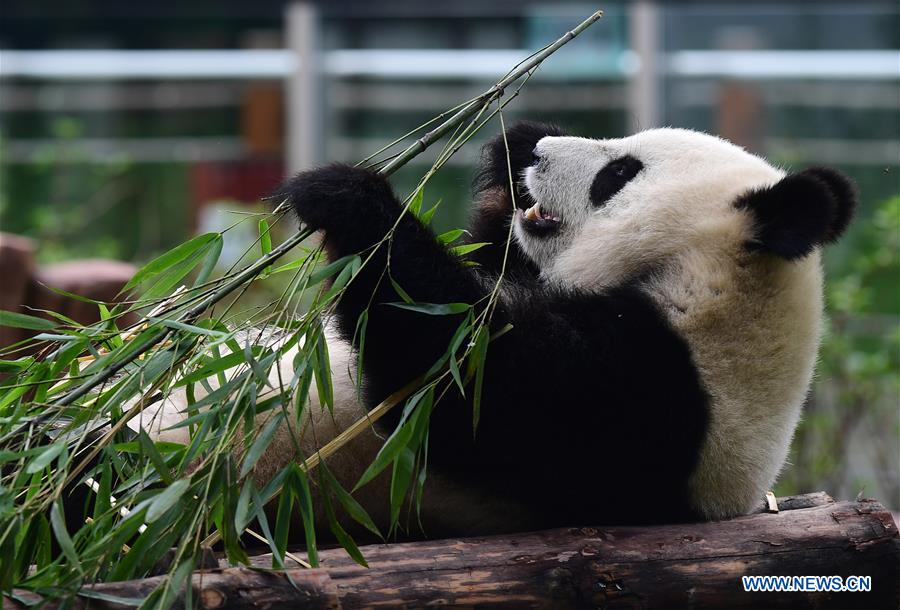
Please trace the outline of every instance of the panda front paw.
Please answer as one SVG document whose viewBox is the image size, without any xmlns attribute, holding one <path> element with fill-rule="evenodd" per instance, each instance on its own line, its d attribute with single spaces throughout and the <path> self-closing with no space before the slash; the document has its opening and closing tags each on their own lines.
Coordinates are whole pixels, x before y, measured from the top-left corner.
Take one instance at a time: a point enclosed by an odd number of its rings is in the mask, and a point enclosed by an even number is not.
<svg viewBox="0 0 900 610">
<path fill-rule="evenodd" d="M 388 182 L 384 177 L 371 171 L 343 164 L 336 163 L 301 172 L 284 183 L 278 192 L 279 201 L 288 201 L 302 223 L 314 230 L 324 230 L 327 234 L 340 230 L 367 228 L 372 229 L 380 228 L 387 222 L 393 223 L 399 213 L 399 207 Z"/>
</svg>

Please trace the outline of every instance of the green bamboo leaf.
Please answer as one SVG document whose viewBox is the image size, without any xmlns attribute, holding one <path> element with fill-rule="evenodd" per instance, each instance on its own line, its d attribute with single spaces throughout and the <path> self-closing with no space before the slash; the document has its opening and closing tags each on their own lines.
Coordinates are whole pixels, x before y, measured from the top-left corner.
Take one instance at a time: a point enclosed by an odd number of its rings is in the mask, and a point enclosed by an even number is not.
<svg viewBox="0 0 900 610">
<path fill-rule="evenodd" d="M 56 378 L 59 373 L 72 365 L 78 368 L 78 363 L 76 358 L 83 353 L 89 344 L 87 337 L 73 342 L 69 342 L 68 345 L 62 346 L 51 356 L 52 365 L 49 377 Z M 120 348 L 122 343 L 118 343 Z"/>
<path fill-rule="evenodd" d="M 278 550 L 274 542 L 274 537 L 271 532 L 265 510 L 264 509 L 265 503 L 255 489 L 251 487 L 252 495 L 253 516 L 255 516 L 265 539 L 273 555 L 273 561 L 278 555 Z M 281 563 L 275 567 L 283 567 L 283 563 Z"/>
<path fill-rule="evenodd" d="M 169 296 L 176 287 L 183 283 L 184 279 L 202 260 L 206 255 L 212 244 L 207 244 L 200 249 L 192 253 L 186 258 L 163 270 L 152 278 L 156 280 L 142 293 L 141 298 L 146 301 L 150 301 Z"/>
<path fill-rule="evenodd" d="M 190 411 L 198 411 L 204 407 L 211 406 L 208 410 L 196 413 L 185 419 L 173 424 L 165 429 L 170 430 L 182 427 L 186 427 L 211 418 L 216 418 L 220 413 L 229 411 L 233 405 L 233 401 L 222 401 L 229 396 L 234 388 L 243 384 L 250 374 L 250 371 L 244 371 L 243 373 L 235 377 L 225 385 L 215 390 L 201 399 L 196 401 L 189 406 Z"/>
<path fill-rule="evenodd" d="M 29 310 L 41 313 L 42 314 L 50 316 L 64 325 L 70 326 L 74 329 L 88 329 L 84 325 L 69 317 L 60 313 L 51 310 L 33 307 L 29 307 Z M 66 332 L 70 332 L 77 336 L 84 336 L 82 333 L 75 330 L 69 330 Z M 96 304 L 100 305 L 103 303 L 98 303 Z"/>
<path fill-rule="evenodd" d="M 384 539 L 382 534 L 362 505 L 357 502 L 343 487 L 326 467 L 323 462 L 319 466 L 319 471 L 327 482 L 327 486 L 333 491 L 337 500 L 352 519 L 380 538 Z"/>
<path fill-rule="evenodd" d="M 0 562 L 0 584 L 6 592 L 11 589 L 16 576 L 27 573 L 30 567 L 35 564 L 34 558 L 39 553 L 41 521 L 43 515 L 35 515 L 26 522 L 20 515 L 13 518 L 12 530 L 0 544 L 0 552 L 7 561 Z M 20 534 L 21 538 L 17 540 L 16 530 L 23 527 L 25 531 Z M 37 566 L 38 570 L 42 566 Z"/>
<path fill-rule="evenodd" d="M 48 521 L 43 515 L 39 515 L 37 521 L 38 525 L 37 536 L 37 550 L 34 560 L 35 565 L 40 569 L 48 565 L 53 561 L 52 552 L 53 547 L 52 540 L 51 527 Z"/>
<path fill-rule="evenodd" d="M 338 273 L 348 266 L 353 260 L 359 257 L 355 255 L 349 255 L 334 261 L 310 274 L 307 286 L 312 286 Z"/>
<path fill-rule="evenodd" d="M 311 361 L 315 377 L 316 385 L 321 403 L 331 412 L 333 412 L 334 404 L 334 397 L 331 373 L 330 359 L 326 340 L 322 330 L 318 335 L 314 348 L 314 357 Z"/>
<path fill-rule="evenodd" d="M 215 238 L 210 246 L 205 258 L 202 266 L 194 283 L 194 287 L 206 283 L 214 270 L 220 257 L 223 247 L 224 240 L 221 234 L 216 234 Z"/>
<path fill-rule="evenodd" d="M 260 388 L 266 387 L 275 388 L 272 384 L 278 384 L 277 378 L 270 382 L 269 375 L 273 368 L 274 363 L 280 358 L 281 352 L 271 349 L 271 347 L 266 347 L 262 349 L 261 357 L 258 360 L 254 359 L 249 362 L 254 373 L 260 382 Z"/>
<path fill-rule="evenodd" d="M 475 340 L 475 344 L 469 358 L 470 365 L 474 364 L 474 368 L 475 382 L 473 392 L 473 435 L 477 430 L 480 418 L 480 412 L 481 400 L 484 378 L 484 372 L 489 340 L 489 333 L 485 327 L 481 327 L 477 333 Z"/>
<path fill-rule="evenodd" d="M 66 528 L 65 521 L 60 506 L 59 499 L 51 505 L 50 523 L 53 533 L 57 543 L 71 566 L 75 568 L 78 573 L 83 576 L 84 574 L 78 555 L 73 542 Z"/>
<path fill-rule="evenodd" d="M 434 206 L 427 211 L 421 214 L 420 221 L 426 226 L 430 225 L 432 219 L 441 203 L 440 199 Z"/>
<path fill-rule="evenodd" d="M 298 259 L 271 269 L 269 273 L 271 275 L 296 269 L 306 265 L 313 265 L 317 261 L 313 260 L 319 256 L 316 252 L 308 253 L 306 255 L 299 258 Z"/>
<path fill-rule="evenodd" d="M 285 481 L 281 488 L 276 518 L 274 535 L 273 539 L 275 548 L 273 552 L 273 567 L 278 567 L 283 566 L 283 559 L 286 551 L 289 531 L 292 518 L 293 498 L 293 493 L 286 480 L 289 477 L 285 477 Z M 289 466 L 283 470 L 288 473 L 291 467 Z"/>
<path fill-rule="evenodd" d="M 285 264 L 273 268 L 269 271 L 269 275 L 272 275 L 300 268 L 308 262 L 305 258 L 301 258 Z"/>
<path fill-rule="evenodd" d="M 463 229 L 454 229 L 441 234 L 437 236 L 439 242 L 445 245 L 449 244 L 459 239 L 462 235 L 467 233 L 467 231 Z"/>
<path fill-rule="evenodd" d="M 258 225 L 259 238 L 262 257 L 268 254 L 272 251 L 272 242 L 270 230 L 270 227 L 265 218 L 259 220 Z M 263 279 L 269 275 L 273 266 L 269 265 L 261 271 L 259 278 Z"/>
<path fill-rule="evenodd" d="M 31 366 L 35 361 L 33 357 L 27 357 L 15 360 L 4 360 L 0 359 L 0 374 L 16 373 Z"/>
<path fill-rule="evenodd" d="M 265 425 L 254 441 L 243 462 L 239 476 L 242 478 L 248 474 L 269 445 L 276 431 L 284 419 L 284 411 L 275 414 Z"/>
<path fill-rule="evenodd" d="M 451 252 L 458 256 L 464 256 L 464 255 L 477 250 L 491 244 L 491 242 L 475 242 L 477 243 L 466 244 L 457 246 L 450 248 L 450 252 Z"/>
<path fill-rule="evenodd" d="M 110 364 L 110 362 L 128 358 L 135 352 L 145 347 L 150 343 L 157 340 L 160 333 L 168 332 L 156 325 L 151 325 L 139 333 L 120 348 L 114 350 L 107 354 L 99 354 L 94 351 L 95 360 L 82 370 L 82 374 L 87 375 L 92 374 L 102 369 Z"/>
<path fill-rule="evenodd" d="M 331 287 L 321 299 L 322 302 L 326 302 L 340 292 L 350 281 L 361 267 L 362 262 L 359 256 L 354 256 L 338 275 L 333 282 Z"/>
<path fill-rule="evenodd" d="M 265 219 L 260 219 L 258 225 L 260 240 L 261 254 L 264 256 L 272 251 L 272 243 L 269 224 Z"/>
<path fill-rule="evenodd" d="M 234 528 L 234 517 L 239 496 L 237 488 L 231 481 L 231 455 L 226 455 L 226 465 L 223 474 L 228 473 L 228 481 L 223 478 L 222 511 L 221 518 L 216 521 L 221 533 L 228 561 L 233 564 L 249 564 L 249 558 L 240 543 L 240 532 Z"/>
<path fill-rule="evenodd" d="M 418 402 L 410 418 L 413 426 L 413 436 L 409 446 L 417 448 L 423 441 L 427 433 L 431 413 L 434 406 L 434 388 L 431 386 L 421 392 L 422 398 Z"/>
<path fill-rule="evenodd" d="M 66 449 L 66 443 L 62 441 L 57 441 L 49 446 L 29 463 L 25 470 L 27 474 L 32 474 L 41 471 L 46 467 Z"/>
<path fill-rule="evenodd" d="M 130 545 L 131 549 L 116 561 L 106 578 L 113 581 L 136 577 L 150 569 L 173 545 L 181 533 L 178 526 L 191 518 L 191 513 L 179 504 L 180 496 L 170 503 L 173 493 L 161 498 L 168 491 L 168 487 L 159 493 L 144 500 L 134 507 L 131 516 L 119 522 L 120 526 L 128 524 L 127 531 L 134 526 L 133 518 L 137 519 L 138 529 L 142 523 L 148 526 Z M 147 519 L 148 510 L 157 501 L 159 508 L 153 511 L 152 520 Z M 172 492 L 179 492 L 178 485 Z"/>
<path fill-rule="evenodd" d="M 55 293 L 77 301 L 97 305 L 102 303 L 101 301 L 93 299 L 80 295 L 52 286 L 43 283 L 38 281 L 37 283 L 48 290 Z"/>
<path fill-rule="evenodd" d="M 246 356 L 242 353 L 232 353 L 225 356 L 212 360 L 203 366 L 180 379 L 174 386 L 178 387 L 197 382 L 242 364 L 246 363 Z"/>
<path fill-rule="evenodd" d="M 415 303 L 411 297 L 389 274 L 388 276 L 391 283 L 394 289 L 404 302 L 406 304 L 410 305 Z"/>
<path fill-rule="evenodd" d="M 113 334 L 109 334 L 107 340 L 109 346 L 113 348 L 119 348 L 124 344 L 115 322 L 115 318 L 110 312 L 105 303 L 98 303 L 98 309 L 100 313 L 100 321 L 105 324 L 101 325 Z"/>
<path fill-rule="evenodd" d="M 114 443 L 111 447 L 120 453 L 143 453 L 144 449 L 139 441 L 129 441 L 126 443 Z M 164 454 L 171 453 L 184 449 L 184 445 L 167 441 L 153 441 L 153 444 L 159 452 Z"/>
<path fill-rule="evenodd" d="M 326 489 L 322 496 L 330 531 L 334 534 L 335 538 L 341 546 L 348 554 L 352 558 L 360 565 L 367 568 L 369 567 L 364 557 L 353 539 L 344 529 L 340 524 L 336 516 Z"/>
<path fill-rule="evenodd" d="M 101 471 L 94 506 L 94 518 L 95 522 L 99 521 L 112 507 L 111 500 L 111 494 L 112 472 L 111 460 L 102 460 Z"/>
<path fill-rule="evenodd" d="M 4 450 L 0 449 L 0 464 L 9 461 L 17 460 L 34 455 L 38 454 L 45 450 L 45 446 L 37 446 L 26 450 L 16 451 Z"/>
<path fill-rule="evenodd" d="M 410 304 L 393 302 L 386 305 L 430 315 L 451 315 L 461 313 L 470 309 L 471 305 L 464 303 L 450 303 L 444 304 L 422 303 L 416 303 Z"/>
<path fill-rule="evenodd" d="M 238 532 L 242 532 L 249 523 L 253 516 L 250 510 L 250 504 L 254 489 L 252 478 L 247 478 L 244 483 L 235 508 L 234 520 L 235 528 Z"/>
<path fill-rule="evenodd" d="M 163 482 L 168 485 L 172 484 L 174 479 L 162 455 L 159 451 L 154 443 L 142 428 L 139 432 L 138 437 L 138 441 L 143 452 L 149 459 L 151 463 Z"/>
<path fill-rule="evenodd" d="M 53 329 L 57 326 L 56 322 L 12 311 L 0 310 L 0 326 L 26 329 L 33 330 L 48 330 Z"/>
<path fill-rule="evenodd" d="M 452 338 L 447 352 L 449 368 L 453 379 L 460 391 L 461 395 L 465 396 L 465 389 L 461 377 L 457 360 L 457 353 L 464 339 L 468 336 L 472 322 L 472 314 L 470 312 L 466 319 L 460 325 Z"/>
<path fill-rule="evenodd" d="M 165 327 L 183 331 L 193 335 L 201 335 L 213 337 L 219 339 L 224 339 L 230 335 L 221 331 L 213 330 L 194 325 L 189 324 L 172 319 L 164 319 L 149 317 L 146 319 L 152 323 L 159 324 Z"/>
<path fill-rule="evenodd" d="M 301 424 L 303 411 L 308 400 L 309 391 L 314 377 L 314 371 L 310 361 L 311 359 L 306 353 L 300 350 L 294 360 L 295 372 L 291 382 L 296 386 L 294 401 L 296 406 L 295 421 L 299 426 Z"/>
<path fill-rule="evenodd" d="M 174 506 L 189 488 L 190 484 L 189 480 L 185 479 L 179 479 L 166 487 L 163 491 L 156 495 L 149 504 L 146 514 L 144 518 L 147 523 L 152 523 Z"/>
<path fill-rule="evenodd" d="M 427 429 L 421 444 L 422 448 L 420 454 L 421 458 L 416 475 L 414 494 L 414 499 L 417 517 L 419 521 L 420 528 L 425 531 L 421 521 L 421 511 L 424 488 L 427 476 L 428 440 L 428 433 Z"/>
<path fill-rule="evenodd" d="M 33 337 L 33 340 L 38 341 L 43 341 L 63 343 L 70 343 L 82 340 L 82 336 L 71 334 L 62 335 L 51 333 L 39 333 Z"/>
<path fill-rule="evenodd" d="M 356 381 L 357 391 L 361 391 L 361 384 L 364 372 L 364 362 L 369 310 L 365 309 L 360 315 L 357 320 L 357 324 L 354 333 L 352 344 L 358 346 L 357 351 L 357 360 Z"/>
<path fill-rule="evenodd" d="M 206 233 L 179 245 L 151 261 L 138 270 L 131 280 L 126 284 L 122 290 L 124 292 L 162 273 L 195 254 L 212 243 L 217 237 L 221 237 L 221 233 Z"/>
<path fill-rule="evenodd" d="M 8 406 L 18 400 L 36 384 L 49 378 L 50 365 L 43 362 L 32 368 L 32 374 L 27 377 L 21 385 L 13 386 L 8 390 L 0 394 L 0 414 Z"/>
<path fill-rule="evenodd" d="M 399 426 L 385 442 L 373 461 L 367 468 L 354 487 L 353 491 L 357 490 L 369 482 L 390 464 L 394 461 L 399 454 L 409 443 L 412 438 L 414 429 L 414 421 L 410 420 Z"/>
<path fill-rule="evenodd" d="M 295 464 L 293 464 L 290 480 L 293 494 L 297 500 L 301 512 L 301 516 L 303 523 L 306 542 L 306 548 L 309 562 L 312 567 L 318 567 L 318 560 L 312 499 L 306 474 Z"/>
<path fill-rule="evenodd" d="M 411 213 L 417 217 L 419 217 L 424 197 L 424 184 L 417 189 L 413 195 L 408 208 Z"/>
<path fill-rule="evenodd" d="M 413 468 L 415 460 L 415 452 L 408 447 L 404 447 L 399 453 L 393 463 L 393 467 L 390 490 L 390 518 L 391 530 L 395 527 L 398 522 L 400 511 L 412 480 Z"/>
</svg>

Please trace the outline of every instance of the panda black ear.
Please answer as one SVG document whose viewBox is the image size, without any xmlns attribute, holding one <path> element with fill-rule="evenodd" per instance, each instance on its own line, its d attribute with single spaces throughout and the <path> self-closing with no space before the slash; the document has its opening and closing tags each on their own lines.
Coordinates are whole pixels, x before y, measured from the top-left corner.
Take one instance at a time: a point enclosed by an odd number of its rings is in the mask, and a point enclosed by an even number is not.
<svg viewBox="0 0 900 610">
<path fill-rule="evenodd" d="M 810 253 L 814 247 L 836 241 L 844 233 L 852 218 L 858 202 L 857 190 L 852 181 L 841 172 L 828 168 L 811 168 L 801 172 L 788 175 L 776 184 L 770 187 L 749 192 L 737 200 L 737 207 L 748 210 L 753 215 L 755 222 L 755 238 L 750 247 L 763 250 L 790 260 L 801 258 Z"/>
<path fill-rule="evenodd" d="M 483 146 L 480 164 L 474 182 L 474 191 L 479 192 L 491 187 L 499 186 L 504 187 L 509 185 L 509 173 L 507 163 L 507 145 L 509 150 L 509 163 L 514 179 L 518 180 L 523 170 L 534 163 L 533 151 L 538 141 L 546 136 L 564 136 L 563 130 L 558 126 L 531 121 L 520 121 L 508 128 L 504 134 L 499 134 L 491 139 Z"/>
</svg>

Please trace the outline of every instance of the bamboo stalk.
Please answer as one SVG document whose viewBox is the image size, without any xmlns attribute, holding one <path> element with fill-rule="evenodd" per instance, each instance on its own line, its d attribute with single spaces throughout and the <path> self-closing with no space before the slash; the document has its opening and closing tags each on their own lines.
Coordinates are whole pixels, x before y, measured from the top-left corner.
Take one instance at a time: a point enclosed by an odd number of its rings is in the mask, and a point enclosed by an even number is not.
<svg viewBox="0 0 900 610">
<path fill-rule="evenodd" d="M 378 171 L 384 175 L 389 175 L 407 163 L 434 143 L 484 107 L 502 95 L 506 87 L 540 64 L 548 57 L 577 36 L 603 16 L 603 11 L 597 11 L 572 30 L 568 32 L 552 44 L 521 63 L 504 78 L 464 107 L 443 123 L 423 136 Z"/>
<path fill-rule="evenodd" d="M 211 306 L 219 302 L 238 287 L 242 285 L 249 279 L 257 275 L 270 264 L 292 249 L 313 233 L 309 230 L 305 229 L 295 234 L 237 274 L 232 279 L 205 299 L 193 307 L 180 317 L 178 321 L 186 323 L 190 323 L 194 321 Z M 54 404 L 62 406 L 68 406 L 111 377 L 130 363 L 165 339 L 174 331 L 170 328 L 166 328 L 162 333 L 127 357 L 107 367 L 67 394 Z"/>
<path fill-rule="evenodd" d="M 419 139 L 377 172 L 382 175 L 389 176 L 420 154 L 445 135 L 502 95 L 506 87 L 539 65 L 547 58 L 601 18 L 604 12 L 597 11 L 553 43 L 520 64 L 506 76 L 439 126 Z M 180 317 L 179 321 L 189 323 L 195 320 L 211 306 L 217 303 L 304 240 L 312 233 L 308 230 L 301 230 L 239 273 L 234 278 Z M 130 363 L 165 339 L 173 332 L 168 328 L 161 334 L 127 357 L 107 367 L 61 398 L 56 404 L 63 406 L 68 406 L 114 375 Z"/>
</svg>

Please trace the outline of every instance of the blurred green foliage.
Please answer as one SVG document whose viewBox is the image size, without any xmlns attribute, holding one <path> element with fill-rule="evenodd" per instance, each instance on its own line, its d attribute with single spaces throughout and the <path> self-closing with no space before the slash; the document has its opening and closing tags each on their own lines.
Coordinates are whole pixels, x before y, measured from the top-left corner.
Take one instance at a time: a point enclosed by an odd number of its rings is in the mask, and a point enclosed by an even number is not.
<svg viewBox="0 0 900 610">
<path fill-rule="evenodd" d="M 900 454 L 900 194 L 878 205 L 873 212 L 860 220 L 851 256 L 842 263 L 842 273 L 831 276 L 826 284 L 827 323 L 814 390 L 792 446 L 790 463 L 778 487 L 779 493 L 798 493 L 822 488 L 835 494 L 876 496 L 896 510 L 900 505 L 900 479 L 897 474 Z M 872 472 L 873 476 L 859 476 L 862 470 Z"/>
<path fill-rule="evenodd" d="M 104 257 L 123 260 L 146 260 L 188 238 L 189 214 L 187 187 L 187 166 L 180 163 L 134 163 L 125 157 L 109 160 L 104 164 L 92 163 L 75 149 L 52 146 L 38 152 L 28 164 L 4 162 L 0 166 L 0 230 L 34 238 L 39 247 L 38 255 L 41 262 L 53 262 L 82 257 Z M 84 124 L 70 116 L 52 120 L 52 136 L 56 142 L 74 142 L 84 134 Z"/>
</svg>

